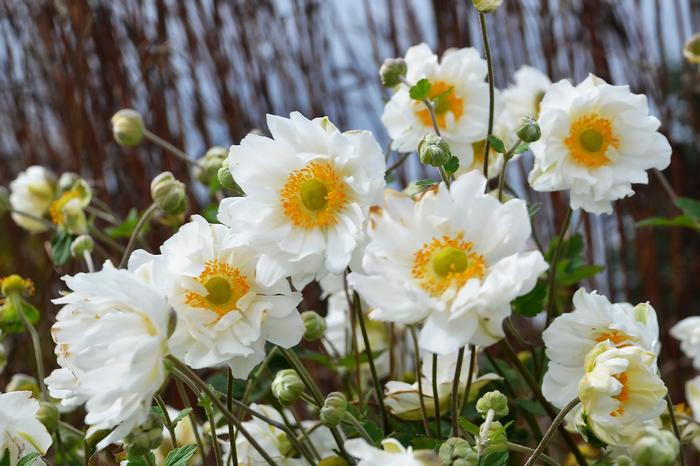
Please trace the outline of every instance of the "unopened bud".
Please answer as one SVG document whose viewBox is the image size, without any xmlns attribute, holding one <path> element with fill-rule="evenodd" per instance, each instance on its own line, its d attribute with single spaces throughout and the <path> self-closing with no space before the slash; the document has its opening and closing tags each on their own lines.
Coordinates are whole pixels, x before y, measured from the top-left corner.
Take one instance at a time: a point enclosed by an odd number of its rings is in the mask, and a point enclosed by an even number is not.
<svg viewBox="0 0 700 466">
<path fill-rule="evenodd" d="M 176 179 L 171 172 L 166 171 L 160 174 L 153 179 L 151 185 L 151 193 L 153 201 L 157 204 L 159 208 L 168 214 L 173 215 L 178 215 L 183 213 L 187 208 L 187 198 L 184 184 Z"/>
<path fill-rule="evenodd" d="M 6 392 L 31 391 L 33 397 L 38 398 L 41 392 L 41 390 L 36 378 L 26 374 L 18 373 L 13 375 L 9 382 L 7 384 L 5 390 Z"/>
<path fill-rule="evenodd" d="M 519 128 L 516 133 L 520 140 L 527 143 L 531 143 L 536 141 L 540 139 L 541 135 L 541 131 L 539 125 L 535 119 L 530 117 L 526 117 Z"/>
<path fill-rule="evenodd" d="M 6 213 L 10 211 L 11 205 L 9 195 L 9 191 L 4 186 L 0 186 L 0 218 L 2 218 Z"/>
<path fill-rule="evenodd" d="M 635 466 L 634 462 L 629 456 L 625 455 L 620 455 L 613 459 L 612 464 L 614 466 Z"/>
<path fill-rule="evenodd" d="M 435 134 L 431 133 L 421 138 L 418 146 L 418 150 L 420 161 L 424 164 L 436 167 L 440 167 L 446 164 L 452 155 L 449 144 L 442 138 Z"/>
<path fill-rule="evenodd" d="M 342 457 L 336 456 L 332 456 L 322 459 L 318 464 L 318 466 L 349 466 L 348 462 L 344 459 Z"/>
<path fill-rule="evenodd" d="M 59 411 L 56 405 L 50 402 L 46 401 L 40 401 L 40 407 L 36 414 L 36 419 L 40 421 L 46 428 L 51 434 L 57 429 L 60 415 Z"/>
<path fill-rule="evenodd" d="M 306 311 L 301 314 L 305 329 L 303 337 L 308 341 L 315 341 L 321 338 L 325 333 L 327 326 L 325 319 L 314 311 Z"/>
<path fill-rule="evenodd" d="M 155 413 L 151 412 L 146 420 L 142 425 L 135 428 L 132 432 L 128 434 L 124 440 L 126 448 L 130 455 L 139 456 L 143 456 L 160 445 L 162 441 L 163 424 L 161 416 Z"/>
<path fill-rule="evenodd" d="M 328 427 L 334 427 L 338 426 L 345 416 L 347 409 L 347 401 L 344 395 L 339 392 L 331 392 L 327 397 L 320 411 L 320 419 L 322 423 Z"/>
<path fill-rule="evenodd" d="M 689 38 L 684 45 L 683 50 L 683 56 L 691 63 L 700 63 L 700 34 L 695 34 Z"/>
<path fill-rule="evenodd" d="M 25 297 L 30 296 L 34 293 L 34 287 L 33 282 L 29 279 L 25 279 L 17 274 L 13 274 L 0 279 L 0 292 L 7 297 L 14 293 Z"/>
<path fill-rule="evenodd" d="M 217 174 L 220 185 L 224 188 L 233 192 L 235 196 L 243 196 L 243 191 L 240 187 L 235 181 L 231 173 L 229 168 L 224 164 L 220 169 L 219 167 Z"/>
<path fill-rule="evenodd" d="M 141 114 L 135 110 L 131 109 L 121 109 L 111 119 L 113 134 L 115 141 L 120 145 L 126 147 L 132 147 L 138 145 L 144 137 L 145 129 Z"/>
<path fill-rule="evenodd" d="M 379 72 L 381 83 L 384 87 L 394 87 L 402 82 L 402 78 L 406 76 L 407 70 L 407 62 L 402 58 L 387 58 L 381 66 Z"/>
<path fill-rule="evenodd" d="M 76 258 L 83 257 L 85 253 L 92 253 L 94 246 L 94 242 L 90 235 L 82 234 L 77 237 L 72 241 L 70 249 L 71 251 L 71 255 Z"/>
<path fill-rule="evenodd" d="M 452 437 L 446 441 L 440 446 L 439 455 L 443 465 L 448 466 L 476 466 L 479 458 L 477 452 L 474 447 L 470 445 L 468 441 L 464 439 L 456 437 Z"/>
<path fill-rule="evenodd" d="M 488 427 L 488 432 L 485 432 L 486 423 L 482 424 L 480 428 L 480 437 L 489 439 L 484 452 L 486 454 L 507 451 L 507 436 L 503 425 L 498 421 L 493 421 Z"/>
<path fill-rule="evenodd" d="M 305 390 L 305 385 L 295 370 L 291 369 L 286 369 L 277 372 L 271 386 L 271 390 L 274 396 L 284 405 L 289 405 L 295 402 Z"/>
<path fill-rule="evenodd" d="M 218 171 L 221 167 L 228 154 L 228 150 L 224 147 L 218 146 L 213 146 L 200 158 L 194 172 L 195 177 L 203 184 L 209 184 L 215 176 L 217 178 Z"/>
<path fill-rule="evenodd" d="M 476 407 L 477 412 L 482 415 L 482 417 L 486 418 L 488 411 L 493 410 L 495 419 L 501 418 L 507 415 L 509 411 L 507 398 L 504 394 L 497 390 L 485 393 L 477 402 Z"/>
<path fill-rule="evenodd" d="M 679 442 L 673 433 L 667 430 L 663 430 L 649 427 L 644 430 L 642 434 L 632 445 L 629 450 L 630 456 L 637 466 L 673 466 L 676 462 L 679 450 Z"/>
<path fill-rule="evenodd" d="M 484 13 L 490 13 L 494 11 L 502 4 L 503 0 L 473 0 L 473 5 L 479 12 Z"/>
</svg>

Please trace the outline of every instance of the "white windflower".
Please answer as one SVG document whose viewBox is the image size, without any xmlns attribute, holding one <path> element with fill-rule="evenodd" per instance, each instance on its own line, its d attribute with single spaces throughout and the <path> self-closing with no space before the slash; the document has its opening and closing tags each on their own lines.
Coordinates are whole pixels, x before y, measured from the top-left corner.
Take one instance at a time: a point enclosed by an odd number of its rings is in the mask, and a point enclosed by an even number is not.
<svg viewBox="0 0 700 466">
<path fill-rule="evenodd" d="M 415 451 L 410 447 L 406 448 L 399 442 L 395 439 L 386 439 L 381 441 L 382 449 L 375 448 L 364 440 L 358 438 L 345 441 L 345 447 L 349 454 L 360 460 L 356 466 L 425 466 L 439 463 L 434 452 L 426 450 L 419 450 Z"/>
<path fill-rule="evenodd" d="M 667 389 L 658 374 L 656 354 L 636 346 L 616 347 L 607 340 L 593 348 L 585 360 L 586 372 L 579 385 L 579 397 L 581 401 L 581 408 L 578 416 L 580 429 L 586 432 L 591 432 L 595 437 L 612 446 L 627 446 L 645 422 L 654 419 L 664 411 Z"/>
<path fill-rule="evenodd" d="M 351 131 L 342 133 L 325 118 L 309 120 L 294 111 L 289 119 L 270 115 L 267 119 L 272 138 L 249 133 L 239 144 L 232 146 L 228 157 L 230 172 L 247 196 L 226 199 L 221 202 L 218 219 L 234 229 L 236 245 L 249 245 L 263 252 L 257 267 L 257 278 L 262 284 L 271 285 L 290 275 L 298 289 L 315 277 L 321 278 L 327 272 L 341 274 L 349 264 L 352 253 L 362 238 L 362 232 L 370 206 L 380 201 L 385 184 L 384 178 L 385 164 L 382 149 L 368 131 Z"/>
<path fill-rule="evenodd" d="M 264 346 L 266 341 L 288 348 L 299 343 L 304 332 L 303 322 L 296 307 L 301 300 L 301 294 L 292 291 L 288 282 L 282 278 L 266 287 L 257 279 L 256 268 L 259 264 L 260 255 L 250 247 L 234 245 L 230 229 L 224 225 L 208 223 L 203 217 L 196 215 L 161 246 L 161 255 L 150 256 L 142 252 L 136 253 L 129 267 L 147 266 L 151 260 L 161 283 L 161 289 L 178 315 L 177 326 L 170 340 L 170 348 L 174 355 L 193 368 L 217 367 L 225 364 L 229 366 L 236 377 L 243 378 L 264 358 Z"/>
<path fill-rule="evenodd" d="M 487 346 L 503 337 L 502 322 L 511 312 L 510 301 L 532 290 L 540 273 L 546 270 L 547 265 L 539 251 L 525 251 L 531 231 L 526 205 L 522 200 L 514 199 L 501 204 L 494 197 L 484 194 L 485 178 L 475 170 L 456 179 L 449 190 L 442 184 L 426 193 L 416 201 L 403 194 L 387 191 L 384 209 L 374 214 L 369 231 L 370 240 L 362 263 L 367 273 L 351 273 L 347 279 L 373 309 L 369 317 L 376 320 L 412 324 L 424 321 L 420 336 L 420 346 L 427 350 L 442 355 L 456 351 L 467 344 Z"/>
<path fill-rule="evenodd" d="M 167 341 L 170 309 L 165 300 L 153 287 L 129 271 L 114 268 L 108 260 L 102 270 L 94 273 L 81 273 L 63 278 L 71 292 L 53 302 L 64 305 L 58 313 L 51 331 L 56 345 L 55 351 L 60 368 L 53 371 L 46 381 L 51 396 L 61 400 L 62 406 L 71 407 L 84 403 L 87 411 L 85 421 L 90 427 L 88 435 L 100 430 L 115 429 L 98 444 L 99 449 L 122 439 L 147 418 L 153 397 L 166 379 L 164 359 L 168 352 Z"/>
<path fill-rule="evenodd" d="M 697 376 L 685 382 L 685 389 L 686 401 L 692 412 L 693 419 L 698 422 L 700 422 L 700 376 Z M 700 431 L 698 428 L 698 424 L 690 422 L 682 429 L 684 438 L 690 437 L 694 446 L 697 450 L 700 450 Z"/>
<path fill-rule="evenodd" d="M 680 341 L 680 346 L 685 355 L 693 360 L 693 364 L 696 369 L 700 369 L 700 316 L 691 316 L 680 321 L 671 328 L 670 333 L 674 338 Z"/>
<path fill-rule="evenodd" d="M 44 217 L 54 199 L 56 186 L 55 175 L 50 171 L 40 166 L 31 166 L 18 175 L 10 184 L 10 202 L 13 209 L 40 218 Z M 14 211 L 12 218 L 19 226 L 33 233 L 39 233 L 47 230 L 46 224 L 30 218 Z"/>
<path fill-rule="evenodd" d="M 545 397 L 557 407 L 562 408 L 577 395 L 579 383 L 584 374 L 584 363 L 587 355 L 599 342 L 608 341 L 615 346 L 635 345 L 656 354 L 660 351 L 658 322 L 655 311 L 647 302 L 633 306 L 628 303 L 610 303 L 607 297 L 599 295 L 594 291 L 588 294 L 584 288 L 580 288 L 573 296 L 574 311 L 559 315 L 543 333 L 543 339 L 549 361 L 548 369 L 544 376 L 542 390 Z"/>
<path fill-rule="evenodd" d="M 542 191 L 570 190 L 570 203 L 573 210 L 580 207 L 586 211 L 596 214 L 612 212 L 612 201 L 633 195 L 632 183 L 648 183 L 647 170 L 653 168 L 661 170 L 670 164 L 671 149 L 667 139 L 657 131 L 660 125 L 659 120 L 650 115 L 646 96 L 630 93 L 628 86 L 614 86 L 591 74 L 587 79 L 575 87 L 566 79 L 553 84 L 542 101 L 539 122 L 542 134 L 541 139 L 531 145 L 536 164 L 529 176 L 529 182 L 535 190 Z"/>
<path fill-rule="evenodd" d="M 504 125 L 508 128 L 510 133 L 514 133 L 520 126 L 524 117 L 531 117 L 538 120 L 540 112 L 540 105 L 546 93 L 551 86 L 551 81 L 546 75 L 537 69 L 530 66 L 525 65 L 520 67 L 514 74 L 515 83 L 503 91 L 503 99 L 505 103 L 505 110 L 502 117 L 504 121 Z"/>
<path fill-rule="evenodd" d="M 6 450 L 9 450 L 9 466 L 15 466 L 19 459 L 35 451 L 44 456 L 52 443 L 52 438 L 44 425 L 35 417 L 40 407 L 38 400 L 32 398 L 32 393 L 28 391 L 18 391 L 6 393 L 0 393 L 0 459 Z M 32 464 L 45 464 L 42 460 L 37 458 Z"/>
<path fill-rule="evenodd" d="M 472 47 L 446 51 L 440 60 L 425 43 L 408 48 L 406 53 L 407 73 L 406 78 L 412 85 L 425 78 L 432 84 L 427 98 L 438 101 L 435 106 L 436 120 L 442 136 L 450 145 L 452 153 L 460 159 L 460 166 L 467 167 L 471 166 L 473 161 L 472 143 L 485 139 L 488 130 L 489 108 L 489 93 L 486 81 L 487 71 L 486 61 L 481 58 L 479 52 Z M 392 140 L 392 149 L 402 152 L 412 152 L 417 150 L 418 144 L 422 137 L 435 132 L 430 114 L 423 103 L 411 99 L 408 86 L 400 85 L 386 105 L 381 119 Z"/>
</svg>

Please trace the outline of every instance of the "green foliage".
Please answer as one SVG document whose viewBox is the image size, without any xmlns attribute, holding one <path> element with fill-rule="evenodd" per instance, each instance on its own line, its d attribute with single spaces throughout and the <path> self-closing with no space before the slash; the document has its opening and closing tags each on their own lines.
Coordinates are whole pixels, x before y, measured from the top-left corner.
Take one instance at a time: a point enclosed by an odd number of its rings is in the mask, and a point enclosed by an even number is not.
<svg viewBox="0 0 700 466">
<path fill-rule="evenodd" d="M 529 150 L 529 143 L 523 142 L 521 142 L 514 150 L 513 155 L 518 155 L 523 153 Z"/>
<path fill-rule="evenodd" d="M 196 453 L 197 447 L 194 445 L 187 445 L 180 447 L 176 448 L 170 451 L 165 459 L 164 466 L 186 466 L 188 460 Z"/>
<path fill-rule="evenodd" d="M 66 263 L 71 258 L 71 249 L 70 251 L 71 244 L 74 238 L 71 234 L 64 230 L 58 230 L 52 238 L 51 241 L 51 249 L 53 261 L 55 265 L 60 266 Z"/>
<path fill-rule="evenodd" d="M 427 98 L 431 88 L 431 84 L 428 79 L 425 78 L 418 81 L 415 85 L 410 88 L 409 93 L 410 97 L 415 100 L 423 100 Z"/>
<path fill-rule="evenodd" d="M 480 431 L 479 427 L 463 417 L 459 417 L 458 422 L 459 426 L 465 431 L 469 433 L 474 436 L 479 436 Z"/>
<path fill-rule="evenodd" d="M 515 299 L 512 303 L 512 307 L 513 313 L 532 318 L 544 310 L 544 303 L 547 293 L 547 283 L 543 280 L 539 280 L 535 286 L 530 292 Z"/>
<path fill-rule="evenodd" d="M 174 426 L 175 426 L 182 420 L 192 412 L 192 408 L 188 407 L 188 408 L 183 409 L 171 422 L 174 428 Z"/>
<path fill-rule="evenodd" d="M 19 316 L 12 300 L 8 299 L 0 308 L 0 333 L 21 333 L 25 331 L 24 326 Z M 23 299 L 19 299 L 24 315 L 32 325 L 36 325 L 40 317 L 40 313 L 37 308 Z"/>
<path fill-rule="evenodd" d="M 426 187 L 430 187 L 434 185 L 435 184 L 439 183 L 438 181 L 430 178 L 426 178 L 428 179 L 422 179 L 415 182 L 416 186 Z"/>
<path fill-rule="evenodd" d="M 486 454 L 479 458 L 478 466 L 505 466 L 508 464 L 509 452 L 507 451 L 503 451 L 501 452 L 497 452 Z"/>
<path fill-rule="evenodd" d="M 32 452 L 27 455 L 22 457 L 17 463 L 16 466 L 29 466 L 33 464 L 34 462 L 40 455 L 38 452 Z"/>
<path fill-rule="evenodd" d="M 637 222 L 635 226 L 639 228 L 644 227 L 678 227 L 689 228 L 700 232 L 700 201 L 689 198 L 680 197 L 673 202 L 684 214 L 671 218 L 651 217 Z"/>
<path fill-rule="evenodd" d="M 587 264 L 584 255 L 584 241 L 582 235 L 576 233 L 563 242 L 560 258 L 556 265 L 557 269 L 557 284 L 563 286 L 570 286 L 579 282 L 584 279 L 589 278 L 604 270 L 603 266 L 595 264 Z M 545 259 L 549 262 L 551 267 L 551 262 L 558 238 L 559 237 L 555 237 L 550 244 L 548 250 L 545 255 Z"/>
<path fill-rule="evenodd" d="M 493 150 L 499 153 L 504 154 L 506 153 L 506 148 L 504 142 L 498 137 L 494 135 L 490 135 L 489 137 L 488 135 L 488 141 L 490 145 Z"/>
<path fill-rule="evenodd" d="M 455 156 L 451 156 L 447 163 L 443 166 L 443 167 L 448 177 L 454 174 L 459 168 L 459 161 L 458 157 Z"/>
</svg>

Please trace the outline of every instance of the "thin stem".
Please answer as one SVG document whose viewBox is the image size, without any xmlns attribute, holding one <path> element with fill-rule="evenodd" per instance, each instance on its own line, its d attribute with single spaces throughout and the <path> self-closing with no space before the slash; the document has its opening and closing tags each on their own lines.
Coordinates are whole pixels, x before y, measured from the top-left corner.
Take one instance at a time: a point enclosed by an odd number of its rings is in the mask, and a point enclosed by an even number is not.
<svg viewBox="0 0 700 466">
<path fill-rule="evenodd" d="M 175 428 L 170 417 L 165 403 L 161 396 L 162 395 L 156 395 L 154 398 L 157 404 L 160 408 L 162 412 L 165 426 L 168 431 L 172 441 L 173 449 L 177 448 L 178 446 L 176 435 Z"/>
<path fill-rule="evenodd" d="M 438 388 L 437 376 L 438 356 L 434 353 L 432 356 L 432 386 L 433 396 L 435 415 L 435 419 L 437 439 L 440 440 L 442 439 L 441 419 L 440 408 L 440 404 Z"/>
<path fill-rule="evenodd" d="M 490 150 L 490 145 L 489 136 L 491 136 L 493 132 L 494 113 L 495 101 L 495 93 L 494 78 L 493 63 L 489 41 L 486 21 L 486 17 L 484 13 L 479 12 L 479 21 L 484 51 L 487 63 L 488 73 L 489 97 L 489 117 L 487 135 L 484 147 L 484 154 L 483 158 L 484 162 L 483 167 L 483 174 L 488 181 L 489 154 Z M 488 184 L 487 182 L 486 189 L 488 193 Z"/>
<path fill-rule="evenodd" d="M 22 299 L 17 292 L 12 292 L 8 297 L 21 321 L 23 325 L 29 333 L 31 338 L 36 365 L 37 375 L 38 380 L 43 400 L 48 400 L 48 395 L 44 381 L 45 377 L 45 371 L 43 361 L 43 354 L 40 337 L 36 329 L 31 323 L 26 316 L 23 309 Z"/>
<path fill-rule="evenodd" d="M 509 450 L 521 453 L 533 454 L 535 450 L 531 448 L 524 446 L 508 441 L 507 446 Z M 539 458 L 542 462 L 550 465 L 551 466 L 562 466 L 558 462 L 544 453 L 540 453 Z"/>
<path fill-rule="evenodd" d="M 83 250 L 83 258 L 86 264 L 87 268 L 90 273 L 94 273 L 94 263 L 92 259 L 91 253 L 89 251 L 85 250 L 84 252 Z"/>
<path fill-rule="evenodd" d="M 452 426 L 451 436 L 456 438 L 459 434 L 459 428 L 458 419 L 461 411 L 460 410 L 459 389 L 465 349 L 464 347 L 459 349 L 455 370 L 455 374 L 453 380 L 451 396 L 451 428 Z M 471 385 L 471 372 L 473 368 L 472 364 L 470 364 L 468 379 L 468 385 Z"/>
<path fill-rule="evenodd" d="M 570 226 L 572 214 L 572 209 L 568 206 L 565 218 L 557 238 L 557 242 L 550 263 L 548 286 L 548 298 L 547 307 L 546 326 L 548 326 L 555 316 L 556 310 L 556 283 L 557 267 L 564 243 L 564 238 Z"/>
<path fill-rule="evenodd" d="M 512 157 L 515 151 L 520 144 L 522 140 L 518 139 L 511 147 L 503 157 L 503 161 L 499 175 L 498 188 L 498 198 L 499 202 L 503 202 L 503 194 L 504 188 L 506 184 L 505 179 L 507 165 Z"/>
<path fill-rule="evenodd" d="M 209 422 L 211 439 L 212 447 L 214 454 L 215 464 L 218 466 L 223 466 L 221 452 L 216 432 L 216 424 L 213 410 L 210 403 L 205 406 L 205 411 Z"/>
<path fill-rule="evenodd" d="M 123 268 L 127 263 L 130 254 L 133 248 L 135 242 L 141 230 L 146 224 L 150 218 L 152 214 L 156 211 L 158 207 L 156 203 L 152 203 L 143 214 L 134 228 L 124 251 L 118 268 Z"/>
<path fill-rule="evenodd" d="M 107 235 L 98 228 L 93 225 L 89 226 L 90 232 L 93 236 L 112 248 L 117 251 L 122 252 L 125 250 L 124 246 L 119 243 L 112 238 Z"/>
<path fill-rule="evenodd" d="M 419 397 L 423 423 L 426 435 L 429 436 L 433 436 L 429 426 L 427 410 L 425 404 L 424 394 L 422 380 L 422 361 L 420 355 L 417 333 L 415 326 L 411 325 L 409 327 L 413 343 L 416 362 L 416 377 L 418 384 Z"/>
<path fill-rule="evenodd" d="M 527 466 L 532 466 L 537 458 L 543 451 L 556 430 L 569 412 L 581 402 L 577 397 L 566 405 L 556 416 L 549 427 L 535 450 L 524 465 Z"/>
<path fill-rule="evenodd" d="M 304 426 L 301 418 L 296 410 L 291 407 L 290 406 L 289 410 L 292 414 L 294 418 L 297 427 L 300 432 L 299 440 L 307 446 L 309 452 L 317 461 L 322 459 L 318 451 L 311 440 L 309 433 Z M 284 418 L 284 413 L 282 410 L 281 413 Z"/>
<path fill-rule="evenodd" d="M 191 410 L 188 416 L 193 428 L 195 438 L 201 457 L 204 458 L 205 454 L 204 444 L 201 438 L 197 420 L 196 415 L 182 382 L 179 378 L 175 378 L 175 384 L 179 395 L 182 401 L 186 408 L 190 408 Z"/>
<path fill-rule="evenodd" d="M 489 409 L 480 430 L 480 435 L 478 440 L 477 449 L 478 455 L 482 456 L 487 445 L 489 441 L 488 437 L 490 428 L 495 416 L 495 412 L 493 409 Z"/>
<path fill-rule="evenodd" d="M 474 372 L 477 367 L 477 347 L 474 345 L 469 345 L 470 356 L 469 371 L 467 378 L 467 381 L 464 394 L 459 405 L 458 414 L 457 419 L 460 416 L 464 409 L 465 404 L 467 403 L 469 398 L 472 386 Z M 456 431 L 459 433 L 459 430 Z"/>
<path fill-rule="evenodd" d="M 384 431 L 387 436 L 390 432 L 390 427 L 387 412 L 384 405 L 384 401 L 380 381 L 378 377 L 371 346 L 363 314 L 360 298 L 357 292 L 353 290 L 353 301 L 355 313 L 359 324 L 364 344 L 371 375 L 373 380 L 376 398 L 381 412 Z"/>
<path fill-rule="evenodd" d="M 343 420 L 353 426 L 362 437 L 370 444 L 374 444 L 374 440 L 372 438 L 366 430 L 359 421 L 358 419 L 348 412 L 347 411 Z"/>
<path fill-rule="evenodd" d="M 236 436 L 234 427 L 233 423 L 229 420 L 227 420 L 228 424 L 228 428 L 230 448 L 231 451 L 230 456 L 233 462 L 234 466 L 238 465 L 237 453 L 236 444 Z M 227 371 L 227 395 L 226 393 L 227 409 L 232 412 L 234 411 L 232 407 L 233 403 L 233 384 L 234 380 L 231 368 L 229 367 Z"/>
<path fill-rule="evenodd" d="M 665 398 L 666 402 L 674 433 L 679 441 L 679 458 L 681 466 L 685 466 L 686 464 L 684 452 L 683 443 L 681 432 L 677 423 L 673 404 L 668 392 Z"/>
<path fill-rule="evenodd" d="M 154 143 L 160 146 L 168 151 L 179 159 L 188 164 L 195 166 L 200 166 L 199 162 L 190 159 L 188 155 L 177 147 L 146 129 L 144 129 L 144 137 Z"/>
<path fill-rule="evenodd" d="M 356 361 L 358 361 L 358 364 L 355 364 L 355 369 L 356 387 L 361 410 L 364 408 L 364 400 L 362 378 L 361 369 L 361 365 L 359 364 L 360 356 L 358 345 L 356 331 L 357 333 L 356 316 L 354 312 L 353 313 L 354 305 L 351 298 L 347 280 L 348 269 L 343 275 L 343 285 L 347 303 L 348 305 L 348 312 L 350 316 L 350 322 L 351 326 L 350 333 L 351 342 L 350 346 Z"/>
<path fill-rule="evenodd" d="M 150 451 L 143 455 L 144 462 L 149 466 L 157 466 L 151 457 L 151 453 Z"/>
<path fill-rule="evenodd" d="M 387 168 L 385 172 L 386 174 L 390 173 L 400 167 L 408 158 L 411 154 L 411 152 L 406 152 L 408 153 L 403 154 L 398 160 Z"/>
<path fill-rule="evenodd" d="M 89 205 L 85 209 L 87 212 L 113 225 L 117 225 L 121 222 L 115 217 L 111 213 L 105 212 L 99 209 Z"/>
</svg>

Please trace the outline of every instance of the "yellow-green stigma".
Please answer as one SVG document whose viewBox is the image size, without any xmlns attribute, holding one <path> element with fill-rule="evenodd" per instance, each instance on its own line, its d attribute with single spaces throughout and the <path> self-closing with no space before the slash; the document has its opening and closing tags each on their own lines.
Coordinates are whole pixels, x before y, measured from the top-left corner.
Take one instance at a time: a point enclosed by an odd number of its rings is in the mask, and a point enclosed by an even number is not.
<svg viewBox="0 0 700 466">
<path fill-rule="evenodd" d="M 302 203 L 308 209 L 312 211 L 316 211 L 324 209 L 328 203 L 327 197 L 328 193 L 327 187 L 321 182 L 315 179 L 308 179 L 302 183 L 299 191 Z"/>
</svg>

